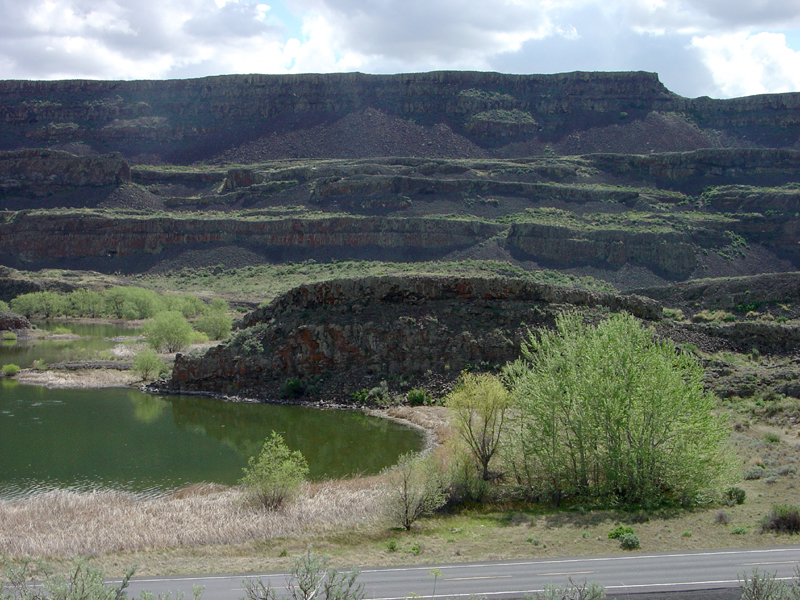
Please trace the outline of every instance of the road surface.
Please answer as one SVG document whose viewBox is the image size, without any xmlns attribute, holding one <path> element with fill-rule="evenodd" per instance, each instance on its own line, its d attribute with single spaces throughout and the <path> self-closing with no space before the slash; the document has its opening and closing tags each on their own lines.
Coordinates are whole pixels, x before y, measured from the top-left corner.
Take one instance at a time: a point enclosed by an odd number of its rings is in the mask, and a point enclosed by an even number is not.
<svg viewBox="0 0 800 600">
<path fill-rule="evenodd" d="M 484 596 L 491 600 L 511 600 L 540 590 L 547 584 L 564 585 L 570 578 L 575 582 L 596 581 L 604 585 L 609 598 L 632 594 L 643 594 L 649 597 L 667 598 L 679 591 L 683 597 L 728 599 L 738 598 L 739 574 L 754 570 L 776 572 L 780 578 L 792 578 L 796 564 L 800 564 L 800 546 L 657 553 L 636 553 L 572 558 L 526 559 L 492 562 L 365 568 L 361 572 L 358 581 L 365 584 L 366 600 L 402 600 L 415 595 L 431 598 L 435 581 L 437 598 L 466 598 L 472 595 Z M 142 590 L 184 592 L 187 599 L 192 598 L 192 585 L 205 586 L 202 600 L 236 600 L 245 596 L 242 580 L 258 577 L 270 582 L 280 597 L 286 594 L 286 573 L 264 573 L 136 578 L 131 581 L 130 593 L 138 595 Z M 435 568 L 440 573 L 436 579 L 432 572 Z"/>
</svg>

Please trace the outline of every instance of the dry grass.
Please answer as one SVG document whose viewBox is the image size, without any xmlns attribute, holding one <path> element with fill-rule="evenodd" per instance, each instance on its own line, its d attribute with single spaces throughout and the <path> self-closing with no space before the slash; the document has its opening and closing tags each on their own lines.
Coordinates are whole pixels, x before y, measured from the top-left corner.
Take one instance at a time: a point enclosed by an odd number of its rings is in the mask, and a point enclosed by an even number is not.
<svg viewBox="0 0 800 600">
<path fill-rule="evenodd" d="M 77 493 L 65 491 L 51 492 L 25 500 L 0 502 L 0 548 L 12 558 L 31 556 L 58 559 L 85 556 L 213 545 L 228 545 L 357 528 L 374 525 L 383 519 L 384 487 L 377 481 L 360 484 L 329 482 L 309 486 L 299 500 L 281 511 L 269 511 L 243 503 L 240 489 L 215 486 L 197 486 L 163 498 L 137 500 L 122 493 Z"/>
<path fill-rule="evenodd" d="M 58 371 L 54 370 L 40 371 L 33 369 L 25 369 L 17 375 L 16 380 L 21 383 L 49 388 L 88 388 L 127 387 L 140 381 L 139 377 L 131 371 L 124 371 L 95 369 L 71 371 Z"/>
</svg>

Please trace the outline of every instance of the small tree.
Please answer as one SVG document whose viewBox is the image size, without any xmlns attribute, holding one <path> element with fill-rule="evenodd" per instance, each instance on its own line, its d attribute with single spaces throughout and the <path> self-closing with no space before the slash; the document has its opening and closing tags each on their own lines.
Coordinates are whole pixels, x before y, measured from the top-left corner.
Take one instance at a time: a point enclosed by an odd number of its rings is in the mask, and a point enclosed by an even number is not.
<svg viewBox="0 0 800 600">
<path fill-rule="evenodd" d="M 447 478 L 440 469 L 433 456 L 429 455 L 421 458 L 413 453 L 408 453 L 400 456 L 397 466 L 387 472 L 390 492 L 389 513 L 404 529 L 410 530 L 411 526 L 419 517 L 431 513 L 445 504 L 447 499 L 446 490 L 448 486 Z"/>
<path fill-rule="evenodd" d="M 188 346 L 192 339 L 192 327 L 181 313 L 176 311 L 165 311 L 155 315 L 153 319 L 146 322 L 143 327 L 143 334 L 149 345 L 157 352 L 177 352 Z"/>
<path fill-rule="evenodd" d="M 446 399 L 446 404 L 450 412 L 452 421 L 458 434 L 471 450 L 484 482 L 490 479 L 489 464 L 498 449 L 505 419 L 505 414 L 509 404 L 509 393 L 501 381 L 495 375 L 463 373 L 458 383 Z"/>
<path fill-rule="evenodd" d="M 143 349 L 136 353 L 133 362 L 133 370 L 140 375 L 143 380 L 149 379 L 151 375 L 159 376 L 166 368 L 166 366 L 153 349 L 148 347 Z"/>
<path fill-rule="evenodd" d="M 307 479 L 309 472 L 307 461 L 299 451 L 291 451 L 285 443 L 281 435 L 273 431 L 270 437 L 266 439 L 259 454 L 250 458 L 244 471 L 245 475 L 241 480 L 248 492 L 252 496 L 267 509 L 276 509 L 295 498 L 299 493 L 303 482 Z"/>
</svg>

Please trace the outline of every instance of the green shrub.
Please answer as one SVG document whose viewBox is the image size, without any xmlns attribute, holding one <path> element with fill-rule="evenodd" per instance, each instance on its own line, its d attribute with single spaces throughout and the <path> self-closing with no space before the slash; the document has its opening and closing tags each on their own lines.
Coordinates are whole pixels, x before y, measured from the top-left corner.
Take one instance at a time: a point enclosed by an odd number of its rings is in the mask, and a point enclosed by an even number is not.
<svg viewBox="0 0 800 600">
<path fill-rule="evenodd" d="M 64 326 L 58 326 L 53 329 L 51 333 L 54 335 L 71 335 L 73 332 L 68 328 Z"/>
<path fill-rule="evenodd" d="M 629 526 L 619 525 L 608 533 L 608 539 L 620 539 L 623 535 L 628 534 L 633 534 L 634 530 Z"/>
<path fill-rule="evenodd" d="M 761 521 L 761 526 L 762 532 L 771 531 L 779 533 L 787 533 L 791 534 L 800 533 L 800 508 L 794 505 L 773 505 L 771 512 L 763 517 Z"/>
<path fill-rule="evenodd" d="M 747 529 L 743 526 L 739 526 L 731 530 L 731 534 L 738 535 L 746 534 L 747 533 Z"/>
<path fill-rule="evenodd" d="M 624 549 L 631 550 L 636 549 L 640 547 L 640 541 L 637 535 L 631 533 L 627 533 L 620 537 L 620 546 Z"/>
<path fill-rule="evenodd" d="M 283 397 L 288 398 L 297 398 L 302 396 L 305 391 L 305 386 L 301 380 L 297 378 L 291 378 L 285 382 L 282 392 Z"/>
<path fill-rule="evenodd" d="M 230 333 L 232 326 L 232 317 L 226 313 L 212 310 L 197 318 L 194 324 L 195 329 L 204 333 L 212 340 L 221 340 L 226 338 Z"/>
<path fill-rule="evenodd" d="M 18 338 L 17 334 L 13 332 L 9 331 L 4 331 L 2 334 L 2 340 L 5 341 L 16 341 Z"/>
<path fill-rule="evenodd" d="M 266 439 L 258 456 L 250 457 L 241 482 L 251 496 L 267 509 L 276 509 L 295 498 L 299 493 L 303 482 L 307 479 L 309 471 L 307 461 L 299 451 L 291 451 L 286 445 L 282 436 L 273 431 L 270 437 Z"/>
<path fill-rule="evenodd" d="M 764 438 L 766 442 L 771 444 L 778 443 L 780 442 L 781 438 L 779 434 L 769 432 L 764 435 Z"/>
<path fill-rule="evenodd" d="M 177 352 L 185 348 L 191 343 L 193 332 L 191 326 L 182 314 L 176 311 L 166 311 L 157 314 L 154 318 L 145 323 L 142 329 L 143 336 L 151 347 L 158 352 Z"/>
<path fill-rule="evenodd" d="M 9 312 L 10 308 L 8 304 L 4 301 L 0 300 L 0 311 L 5 312 Z"/>
<path fill-rule="evenodd" d="M 157 377 L 168 368 L 153 349 L 148 347 L 136 353 L 133 362 L 133 370 L 144 380 L 148 379 L 153 375 Z"/>
<path fill-rule="evenodd" d="M 430 399 L 428 392 L 422 389 L 413 389 L 406 393 L 406 399 L 408 403 L 412 406 L 419 406 L 424 405 L 429 403 Z"/>
<path fill-rule="evenodd" d="M 725 493 L 723 497 L 722 503 L 728 506 L 738 505 L 743 504 L 746 498 L 746 493 L 743 489 L 736 487 L 730 487 Z"/>
<path fill-rule="evenodd" d="M 19 366 L 15 364 L 4 364 L 0 370 L 4 376 L 9 377 L 13 377 L 17 375 L 21 370 Z"/>
</svg>

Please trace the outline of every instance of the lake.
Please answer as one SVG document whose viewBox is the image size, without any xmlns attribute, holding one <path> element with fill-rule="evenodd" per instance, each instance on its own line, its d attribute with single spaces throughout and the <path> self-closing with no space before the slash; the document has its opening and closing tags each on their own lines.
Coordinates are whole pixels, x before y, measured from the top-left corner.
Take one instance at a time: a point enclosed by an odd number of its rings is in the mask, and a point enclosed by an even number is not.
<svg viewBox="0 0 800 600">
<path fill-rule="evenodd" d="M 236 484 L 249 457 L 258 453 L 265 438 L 273 431 L 283 434 L 289 448 L 301 451 L 309 463 L 311 477 L 317 479 L 355 474 L 373 474 L 395 463 L 401 453 L 421 449 L 424 441 L 420 432 L 388 420 L 371 417 L 355 411 L 323 410 L 308 407 L 226 402 L 212 398 L 150 395 L 131 389 L 53 389 L 24 385 L 8 378 L 0 378 L 0 498 L 16 498 L 55 488 L 82 490 L 121 490 L 141 496 L 158 495 L 197 482 Z M 5 347 L 0 348 L 0 364 L 13 362 Z M 91 340 L 120 333 L 103 331 L 103 335 L 90 335 Z M 66 351 L 82 347 L 81 343 L 71 342 Z M 28 349 L 26 357 L 42 354 Z M 84 330 L 81 335 L 96 333 Z"/>
</svg>

